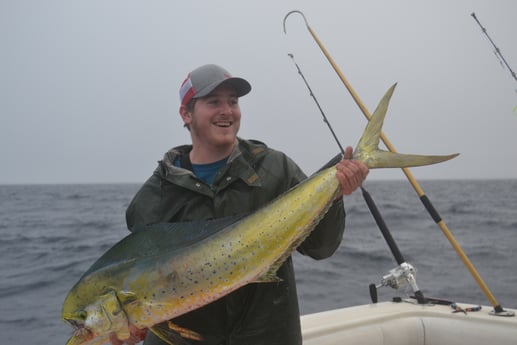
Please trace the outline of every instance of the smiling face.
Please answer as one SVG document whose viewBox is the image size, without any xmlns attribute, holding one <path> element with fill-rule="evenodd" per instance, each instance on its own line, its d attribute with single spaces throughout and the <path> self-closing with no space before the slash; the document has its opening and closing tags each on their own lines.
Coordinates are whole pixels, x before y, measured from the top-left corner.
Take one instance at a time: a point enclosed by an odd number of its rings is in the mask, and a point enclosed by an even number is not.
<svg viewBox="0 0 517 345">
<path fill-rule="evenodd" d="M 208 159 L 208 163 L 212 158 L 215 160 L 221 159 L 229 155 L 233 149 L 240 126 L 241 113 L 237 97 L 234 88 L 224 83 L 215 89 L 207 96 L 197 99 L 193 108 L 190 112 L 185 105 L 180 107 L 180 114 L 184 122 L 189 128 L 191 134 L 193 147 L 193 152 L 195 156 L 199 153 L 204 153 L 203 157 Z M 206 157 L 209 152 L 213 153 L 213 157 Z M 196 160 L 191 156 L 193 162 Z"/>
</svg>

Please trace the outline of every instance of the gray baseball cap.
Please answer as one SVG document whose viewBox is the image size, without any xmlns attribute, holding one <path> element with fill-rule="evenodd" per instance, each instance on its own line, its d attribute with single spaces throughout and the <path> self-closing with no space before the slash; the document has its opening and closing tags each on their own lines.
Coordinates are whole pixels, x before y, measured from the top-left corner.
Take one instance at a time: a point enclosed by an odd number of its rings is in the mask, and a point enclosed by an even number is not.
<svg viewBox="0 0 517 345">
<path fill-rule="evenodd" d="M 208 64 L 199 67 L 189 73 L 181 85 L 179 93 L 181 104 L 185 105 L 193 98 L 198 98 L 206 96 L 212 92 L 217 87 L 223 83 L 227 83 L 234 87 L 238 97 L 244 96 L 250 92 L 251 86 L 245 79 L 237 77 L 233 77 L 226 69 L 214 64 Z"/>
</svg>

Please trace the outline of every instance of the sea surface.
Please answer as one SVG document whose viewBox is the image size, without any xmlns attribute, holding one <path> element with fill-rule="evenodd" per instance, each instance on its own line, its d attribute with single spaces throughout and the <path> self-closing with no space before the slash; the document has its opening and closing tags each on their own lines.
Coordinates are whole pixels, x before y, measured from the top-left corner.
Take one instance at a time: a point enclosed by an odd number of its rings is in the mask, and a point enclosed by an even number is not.
<svg viewBox="0 0 517 345">
<path fill-rule="evenodd" d="M 68 291 L 90 265 L 116 242 L 128 234 L 125 225 L 125 209 L 139 186 L 135 184 L 87 184 L 83 185 L 0 185 L 0 344 L 64 344 L 71 334 L 71 328 L 60 320 L 61 305 Z M 515 254 L 517 243 L 517 180 L 435 180 L 419 182 L 450 231 L 499 303 L 505 308 L 517 308 L 517 258 Z M 338 251 L 329 259 L 317 261 L 295 254 L 295 266 L 302 314 L 371 302 L 368 287 L 370 283 L 378 284 L 397 264 L 366 205 L 360 191 L 346 198 L 347 222 L 344 238 Z M 465 303 L 490 305 L 489 301 L 458 256 L 450 243 L 419 201 L 417 194 L 407 181 L 369 181 L 365 186 L 375 201 L 405 260 L 417 269 L 416 282 L 426 297 L 437 297 Z M 379 301 L 391 300 L 395 296 L 404 297 L 412 292 L 384 287 L 379 289 Z"/>
</svg>

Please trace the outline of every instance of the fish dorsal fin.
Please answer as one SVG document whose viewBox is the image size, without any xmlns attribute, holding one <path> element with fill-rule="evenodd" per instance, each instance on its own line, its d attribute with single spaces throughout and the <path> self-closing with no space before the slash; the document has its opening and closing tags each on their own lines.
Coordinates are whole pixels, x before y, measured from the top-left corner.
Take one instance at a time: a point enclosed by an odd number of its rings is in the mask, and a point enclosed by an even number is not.
<svg viewBox="0 0 517 345">
<path fill-rule="evenodd" d="M 190 246 L 203 240 L 219 232 L 223 229 L 244 217 L 244 215 L 229 217 L 214 220 L 202 221 L 195 221 L 172 223 L 161 223 L 138 227 L 135 231 L 124 238 L 116 244 L 98 259 L 87 271 L 84 276 L 108 266 L 123 262 L 127 262 L 146 257 L 150 257 L 167 251 L 171 251 Z"/>
</svg>

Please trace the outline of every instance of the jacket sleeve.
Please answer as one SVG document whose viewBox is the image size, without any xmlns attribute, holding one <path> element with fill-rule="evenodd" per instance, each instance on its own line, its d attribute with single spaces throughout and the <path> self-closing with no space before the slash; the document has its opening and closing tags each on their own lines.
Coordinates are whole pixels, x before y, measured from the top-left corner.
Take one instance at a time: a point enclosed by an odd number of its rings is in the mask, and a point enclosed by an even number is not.
<svg viewBox="0 0 517 345">
<path fill-rule="evenodd" d="M 156 206 L 159 202 L 161 193 L 160 178 L 156 170 L 151 177 L 147 180 L 135 195 L 126 210 L 126 221 L 128 229 L 133 232 L 136 226 L 146 225 L 158 222 L 159 220 L 156 214 Z"/>
</svg>

